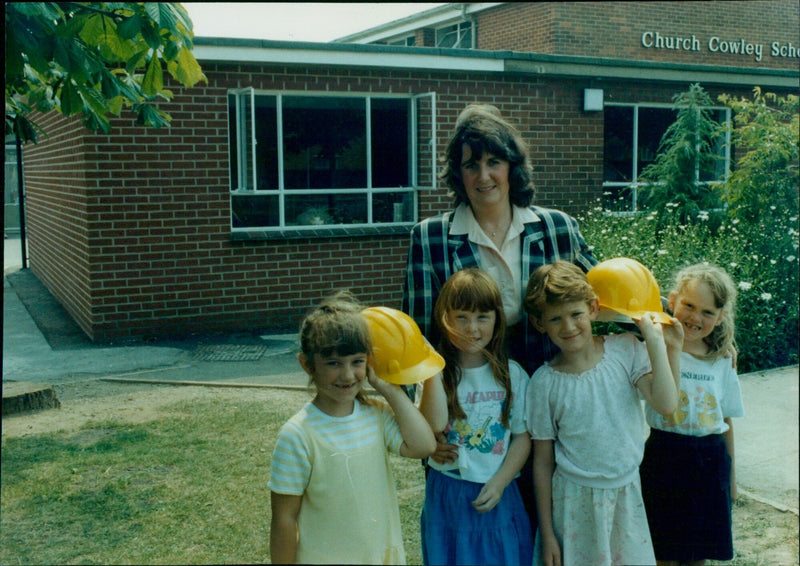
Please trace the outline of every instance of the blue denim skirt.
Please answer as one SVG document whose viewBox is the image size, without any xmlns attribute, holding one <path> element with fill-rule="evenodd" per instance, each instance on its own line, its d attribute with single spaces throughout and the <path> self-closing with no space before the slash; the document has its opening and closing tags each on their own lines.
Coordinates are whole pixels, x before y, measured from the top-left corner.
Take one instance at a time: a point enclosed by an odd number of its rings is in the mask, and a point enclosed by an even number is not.
<svg viewBox="0 0 800 566">
<path fill-rule="evenodd" d="M 484 484 L 451 478 L 433 469 L 428 469 L 426 485 L 426 494 L 421 519 L 421 535 L 423 563 L 427 565 L 482 565 L 489 564 L 530 565 L 532 561 L 533 542 L 530 524 L 516 481 L 510 482 L 497 506 L 487 513 L 478 513 L 472 505 Z"/>
</svg>

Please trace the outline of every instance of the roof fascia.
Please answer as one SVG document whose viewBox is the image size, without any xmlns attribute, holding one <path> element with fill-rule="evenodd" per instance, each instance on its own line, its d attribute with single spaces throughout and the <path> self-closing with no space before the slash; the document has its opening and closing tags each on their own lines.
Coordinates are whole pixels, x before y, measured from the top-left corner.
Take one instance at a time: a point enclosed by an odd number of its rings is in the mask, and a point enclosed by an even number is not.
<svg viewBox="0 0 800 566">
<path fill-rule="evenodd" d="M 522 75 L 660 82 L 697 82 L 704 84 L 758 85 L 763 87 L 800 88 L 800 72 L 791 70 L 683 64 L 527 53 L 453 49 L 403 47 L 376 45 L 316 43 L 237 39 L 205 38 L 197 37 L 194 42 L 193 55 L 201 62 L 304 65 L 350 67 L 389 68 L 467 72 L 490 72 Z"/>
<path fill-rule="evenodd" d="M 800 72 L 790 70 L 721 66 L 640 61 L 630 61 L 600 58 L 544 55 L 516 54 L 505 60 L 504 71 L 511 74 L 536 75 L 561 77 L 659 82 L 671 82 L 752 86 L 787 88 L 800 88 Z"/>
<path fill-rule="evenodd" d="M 441 70 L 450 71 L 501 72 L 504 65 L 502 57 L 492 52 L 473 52 L 466 54 L 457 49 L 403 48 L 380 46 L 278 42 L 255 40 L 239 40 L 226 45 L 209 45 L 195 37 L 193 54 L 198 61 L 242 63 L 256 63 L 388 68 Z"/>
</svg>

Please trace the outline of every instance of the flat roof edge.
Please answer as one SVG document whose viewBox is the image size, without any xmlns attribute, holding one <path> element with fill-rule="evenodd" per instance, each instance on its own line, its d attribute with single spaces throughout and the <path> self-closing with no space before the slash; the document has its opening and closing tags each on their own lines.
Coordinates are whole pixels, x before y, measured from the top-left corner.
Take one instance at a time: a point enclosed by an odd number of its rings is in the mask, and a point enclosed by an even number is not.
<svg viewBox="0 0 800 566">
<path fill-rule="evenodd" d="M 424 69 L 428 70 L 490 72 L 571 77 L 585 77 L 667 81 L 738 84 L 755 84 L 785 88 L 800 87 L 800 70 L 724 66 L 689 63 L 662 62 L 500 51 L 491 51 L 355 44 L 298 42 L 250 39 L 197 37 L 195 41 L 194 56 L 201 62 L 209 62 L 297 64 Z"/>
</svg>

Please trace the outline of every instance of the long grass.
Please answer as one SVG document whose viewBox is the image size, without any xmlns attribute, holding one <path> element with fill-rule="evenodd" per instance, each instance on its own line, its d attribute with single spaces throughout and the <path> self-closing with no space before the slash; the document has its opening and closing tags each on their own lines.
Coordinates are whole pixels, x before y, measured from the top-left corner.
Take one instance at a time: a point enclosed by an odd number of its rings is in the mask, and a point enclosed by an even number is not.
<svg viewBox="0 0 800 566">
<path fill-rule="evenodd" d="M 182 402 L 169 407 L 165 417 L 139 425 L 115 421 L 92 422 L 81 430 L 2 440 L 2 512 L 0 516 L 0 562 L 7 564 L 154 564 L 264 563 L 269 561 L 270 496 L 267 485 L 274 439 L 279 428 L 308 398 L 303 392 L 273 399 L 257 400 Z M 398 486 L 407 552 L 410 563 L 420 563 L 418 520 L 422 497 L 422 470 L 418 460 L 391 459 Z"/>
</svg>

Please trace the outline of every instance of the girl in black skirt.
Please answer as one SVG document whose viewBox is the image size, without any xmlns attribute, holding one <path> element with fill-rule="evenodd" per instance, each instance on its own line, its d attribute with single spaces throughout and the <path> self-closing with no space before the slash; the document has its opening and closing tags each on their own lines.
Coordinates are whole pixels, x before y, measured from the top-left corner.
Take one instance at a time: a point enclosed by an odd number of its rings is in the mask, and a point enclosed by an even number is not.
<svg viewBox="0 0 800 566">
<path fill-rule="evenodd" d="M 651 429 L 640 470 L 643 496 L 658 565 L 704 564 L 707 559 L 730 560 L 733 556 L 731 506 L 736 497 L 732 417 L 740 417 L 744 414 L 738 377 L 728 353 L 734 351 L 734 316 L 736 289 L 730 277 L 718 267 L 700 263 L 681 270 L 677 277 L 675 288 L 669 295 L 669 307 L 685 329 L 682 355 L 679 407 L 671 417 L 664 417 L 648 407 L 645 412 Z"/>
</svg>

